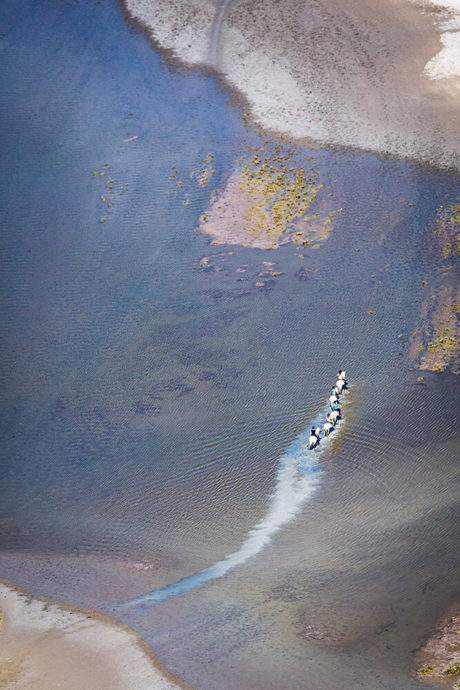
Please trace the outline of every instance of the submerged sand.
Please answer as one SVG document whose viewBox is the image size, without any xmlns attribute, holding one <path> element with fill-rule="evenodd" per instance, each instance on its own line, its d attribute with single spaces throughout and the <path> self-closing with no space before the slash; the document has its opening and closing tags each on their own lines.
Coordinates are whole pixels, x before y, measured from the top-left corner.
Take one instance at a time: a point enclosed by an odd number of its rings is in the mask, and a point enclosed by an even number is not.
<svg viewBox="0 0 460 690">
<path fill-rule="evenodd" d="M 59 687 L 68 690 L 128 690 L 173 690 L 180 687 L 188 687 L 173 678 L 163 669 L 137 634 L 125 626 L 120 625 L 92 611 L 74 608 L 35 597 L 31 597 L 13 587 L 0 583 L 0 608 L 2 616 L 0 623 L 0 687 L 16 689 L 52 690 Z"/>
<path fill-rule="evenodd" d="M 269 131 L 325 144 L 340 145 L 399 155 L 444 166 L 458 167 L 460 162 L 460 130 L 458 123 L 460 92 L 459 14 L 454 13 L 456 0 L 433 3 L 402 0 L 306 0 L 300 4 L 295 0 L 270 0 L 260 3 L 235 0 L 154 0 L 123 0 L 129 16 L 143 26 L 157 43 L 185 64 L 213 66 L 242 97 L 246 114 Z"/>
</svg>

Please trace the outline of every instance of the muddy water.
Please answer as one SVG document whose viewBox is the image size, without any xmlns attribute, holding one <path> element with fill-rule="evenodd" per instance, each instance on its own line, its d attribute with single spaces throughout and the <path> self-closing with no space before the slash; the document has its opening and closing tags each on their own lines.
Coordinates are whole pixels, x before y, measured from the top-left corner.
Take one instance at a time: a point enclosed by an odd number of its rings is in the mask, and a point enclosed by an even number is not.
<svg viewBox="0 0 460 690">
<path fill-rule="evenodd" d="M 246 128 L 211 75 L 172 68 L 139 34 L 128 30 L 119 9 L 110 3 L 79 5 L 7 3 L 1 114 L 5 139 L 2 182 L 3 346 L 3 422 L 1 576 L 42 594 L 110 612 L 139 631 L 171 670 L 199 688 L 415 688 L 419 684 L 409 676 L 411 653 L 455 593 L 456 493 L 456 379 L 448 374 L 423 376 L 409 368 L 406 344 L 418 320 L 426 282 L 432 290 L 446 281 L 440 262 L 424 248 L 438 208 L 455 200 L 456 176 L 369 154 L 289 148 Z M 315 169 L 322 188 L 310 212 L 333 216 L 331 232 L 314 248 L 287 244 L 274 251 L 212 244 L 210 237 L 197 231 L 200 216 L 249 150 L 263 146 L 267 156 L 290 158 L 292 165 Z M 287 461 L 322 410 L 338 367 L 345 367 L 351 382 L 341 430 L 322 451 L 313 480 L 297 485 L 304 491 L 294 511 L 291 494 L 283 494 L 278 527 L 261 546 L 221 576 L 166 600 L 121 610 L 119 605 L 207 569 L 243 547 L 247 536 L 269 516 Z M 209 153 L 214 154 L 213 177 L 206 186 L 199 181 Z"/>
</svg>

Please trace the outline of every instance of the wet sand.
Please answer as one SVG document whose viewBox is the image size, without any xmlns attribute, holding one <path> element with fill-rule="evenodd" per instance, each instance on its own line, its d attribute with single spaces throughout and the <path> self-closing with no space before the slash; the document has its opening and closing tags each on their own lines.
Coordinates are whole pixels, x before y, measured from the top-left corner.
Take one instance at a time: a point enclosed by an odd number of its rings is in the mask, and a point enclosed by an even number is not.
<svg viewBox="0 0 460 690">
<path fill-rule="evenodd" d="M 127 627 L 119 624 L 95 612 L 48 601 L 42 598 L 32 597 L 6 583 L 0 583 L 0 608 L 2 616 L 0 623 L 0 687 L 20 689 L 50 690 L 60 687 L 91 690 L 120 689 L 170 690 L 190 687 L 179 682 L 167 673 L 138 635 Z"/>
<path fill-rule="evenodd" d="M 454 13 L 433 4 L 421 4 L 398 0 L 381 3 L 370 0 L 339 2 L 335 0 L 308 0 L 300 9 L 295 0 L 284 0 L 282 4 L 272 0 L 259 4 L 238 0 L 213 3 L 208 0 L 162 0 L 152 3 L 147 0 L 123 0 L 127 15 L 174 57 L 189 65 L 209 65 L 222 74 L 228 84 L 240 94 L 246 115 L 266 130 L 298 139 L 388 153 L 449 167 L 459 167 L 460 135 L 457 118 L 460 99 L 457 54 L 458 32 L 452 31 L 458 21 Z"/>
</svg>

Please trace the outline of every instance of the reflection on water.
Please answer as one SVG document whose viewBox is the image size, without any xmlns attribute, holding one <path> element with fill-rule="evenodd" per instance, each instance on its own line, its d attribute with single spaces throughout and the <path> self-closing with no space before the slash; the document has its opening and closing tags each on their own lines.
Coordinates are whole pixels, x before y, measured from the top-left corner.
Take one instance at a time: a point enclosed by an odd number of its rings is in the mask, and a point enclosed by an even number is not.
<svg viewBox="0 0 460 690">
<path fill-rule="evenodd" d="M 245 129 L 210 75 L 169 69 L 141 35 L 127 31 L 118 8 L 109 3 L 78 6 L 43 2 L 40 12 L 27 1 L 9 4 L 2 84 L 5 141 L 1 182 L 5 224 L 2 235 L 4 340 L 3 345 L 2 575 L 45 595 L 112 610 L 113 603 L 166 587 L 215 563 L 221 572 L 242 562 L 225 577 L 144 610 L 137 606 L 120 614 L 150 642 L 169 666 L 200 687 L 279 687 L 304 688 L 307 673 L 313 687 L 418 687 L 407 675 L 411 651 L 453 593 L 452 545 L 455 541 L 455 382 L 446 374 L 419 382 L 407 365 L 407 343 L 418 322 L 420 303 L 445 280 L 431 254 L 424 251 L 427 229 L 440 206 L 453 200 L 455 176 L 365 154 L 316 150 L 313 154 L 330 210 L 340 208 L 328 240 L 317 249 L 290 242 L 275 251 L 216 245 L 196 229 L 215 192 L 225 188 L 246 148 L 271 145 Z M 295 468 L 304 429 L 323 411 L 325 388 L 339 367 L 346 368 L 353 382 L 343 431 L 317 459 L 321 474 Z M 310 167 L 311 151 L 298 148 L 296 166 Z M 197 184 L 197 173 L 208 156 L 208 184 Z M 244 563 L 243 542 L 252 553 L 270 538 L 269 546 Z"/>
</svg>

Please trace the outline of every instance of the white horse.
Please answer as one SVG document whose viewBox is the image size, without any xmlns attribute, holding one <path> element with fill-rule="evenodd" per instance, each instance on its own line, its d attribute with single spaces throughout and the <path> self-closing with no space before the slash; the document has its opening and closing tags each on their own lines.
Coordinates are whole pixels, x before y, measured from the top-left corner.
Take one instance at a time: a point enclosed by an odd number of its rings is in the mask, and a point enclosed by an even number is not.
<svg viewBox="0 0 460 690">
<path fill-rule="evenodd" d="M 320 440 L 317 435 L 312 434 L 309 439 L 309 448 L 312 449 L 319 445 Z"/>
<path fill-rule="evenodd" d="M 341 416 L 338 410 L 333 410 L 330 414 L 330 416 L 333 421 L 334 425 L 335 425 L 337 421 L 341 418 Z"/>
<path fill-rule="evenodd" d="M 326 421 L 323 426 L 323 428 L 325 436 L 328 436 L 330 432 L 330 431 L 334 429 L 334 425 L 332 422 Z"/>
<path fill-rule="evenodd" d="M 339 379 L 336 381 L 335 388 L 336 389 L 338 394 L 341 394 L 343 390 L 346 386 L 347 385 L 345 380 L 343 379 Z"/>
<path fill-rule="evenodd" d="M 338 401 L 338 396 L 336 393 L 332 393 L 329 398 L 330 406 L 332 410 L 334 403 Z"/>
</svg>

